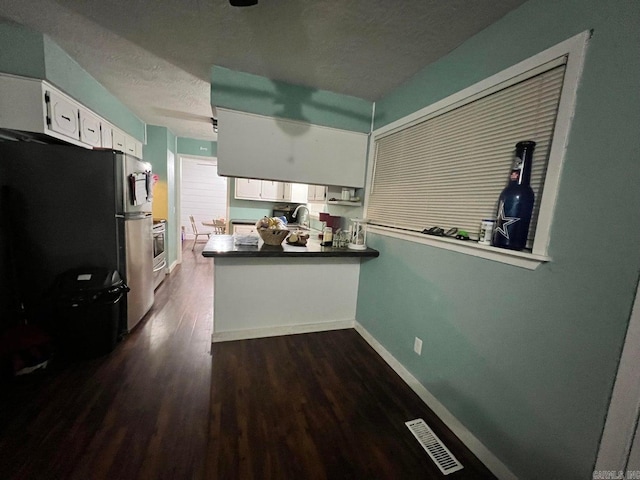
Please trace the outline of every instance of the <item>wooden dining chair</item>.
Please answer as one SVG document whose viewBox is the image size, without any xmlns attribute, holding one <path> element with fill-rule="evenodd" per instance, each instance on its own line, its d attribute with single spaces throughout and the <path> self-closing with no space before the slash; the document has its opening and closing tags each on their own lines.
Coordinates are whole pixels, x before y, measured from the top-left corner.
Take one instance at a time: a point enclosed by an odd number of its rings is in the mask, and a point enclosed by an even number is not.
<svg viewBox="0 0 640 480">
<path fill-rule="evenodd" d="M 214 219 L 213 221 L 214 229 L 214 233 L 217 234 L 225 234 L 226 232 L 226 223 L 225 219 L 221 218 L 219 219 Z"/>
<path fill-rule="evenodd" d="M 198 231 L 198 229 L 195 221 L 193 216 L 189 214 L 189 217 L 191 224 L 194 236 L 194 239 L 192 247 L 192 251 L 194 250 L 195 246 L 196 243 L 199 236 L 206 236 L 208 241 L 212 233 L 211 231 Z"/>
</svg>

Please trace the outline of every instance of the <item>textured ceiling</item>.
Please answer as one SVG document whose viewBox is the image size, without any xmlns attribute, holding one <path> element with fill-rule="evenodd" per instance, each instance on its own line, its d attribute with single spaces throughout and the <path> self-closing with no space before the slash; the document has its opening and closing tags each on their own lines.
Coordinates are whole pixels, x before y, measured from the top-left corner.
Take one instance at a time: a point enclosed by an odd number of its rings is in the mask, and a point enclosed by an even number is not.
<svg viewBox="0 0 640 480">
<path fill-rule="evenodd" d="M 467 39 L 521 4 L 525 0 L 262 0 L 254 7 L 233 8 L 223 0 L 1 0 L 0 16 L 47 34 L 95 78 L 148 124 L 166 126 L 178 136 L 215 140 L 210 123 L 209 85 L 211 66 L 216 65 L 291 83 L 355 96 L 374 101 L 395 88 L 425 66 L 451 51 Z"/>
</svg>

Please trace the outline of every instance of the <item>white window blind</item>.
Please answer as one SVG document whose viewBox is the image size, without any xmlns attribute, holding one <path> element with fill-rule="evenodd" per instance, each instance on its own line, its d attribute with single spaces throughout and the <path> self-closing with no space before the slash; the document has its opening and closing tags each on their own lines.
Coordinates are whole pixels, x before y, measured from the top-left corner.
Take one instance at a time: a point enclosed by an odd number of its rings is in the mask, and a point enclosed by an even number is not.
<svg viewBox="0 0 640 480">
<path fill-rule="evenodd" d="M 563 57 L 432 114 L 411 125 L 397 129 L 375 139 L 375 164 L 367 208 L 367 217 L 372 224 L 414 231 L 437 226 L 447 229 L 453 227 L 468 231 L 472 238 L 476 237 L 480 222 L 484 218 L 495 217 L 498 197 L 507 183 L 517 142 L 527 140 L 536 141 L 532 167 L 531 185 L 535 194 L 535 204 L 529 235 L 531 244 L 535 232 L 539 206 L 562 87 L 566 61 Z"/>
</svg>

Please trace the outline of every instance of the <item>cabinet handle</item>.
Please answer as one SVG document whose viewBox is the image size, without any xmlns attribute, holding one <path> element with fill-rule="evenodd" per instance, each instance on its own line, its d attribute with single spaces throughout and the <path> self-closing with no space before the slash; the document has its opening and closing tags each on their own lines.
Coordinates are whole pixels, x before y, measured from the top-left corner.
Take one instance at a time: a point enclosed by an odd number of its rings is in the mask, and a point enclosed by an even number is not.
<svg viewBox="0 0 640 480">
<path fill-rule="evenodd" d="M 72 120 L 68 117 L 63 115 L 61 115 L 61 119 L 62 118 L 70 122 Z"/>
<path fill-rule="evenodd" d="M 93 129 L 88 128 L 87 130 L 93 133 L 95 133 L 95 130 Z"/>
</svg>

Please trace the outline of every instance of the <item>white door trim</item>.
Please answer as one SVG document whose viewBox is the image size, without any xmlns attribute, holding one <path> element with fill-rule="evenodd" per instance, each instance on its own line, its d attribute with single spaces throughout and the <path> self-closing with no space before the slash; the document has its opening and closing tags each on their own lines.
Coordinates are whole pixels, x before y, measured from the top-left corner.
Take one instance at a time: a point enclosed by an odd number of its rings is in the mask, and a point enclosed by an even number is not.
<svg viewBox="0 0 640 480">
<path fill-rule="evenodd" d="M 611 399 L 595 465 L 594 472 L 610 471 L 623 472 L 627 469 L 629 458 L 637 429 L 640 410 L 640 369 L 638 365 L 640 358 L 640 284 L 638 284 L 635 299 L 619 364 Z"/>
</svg>

